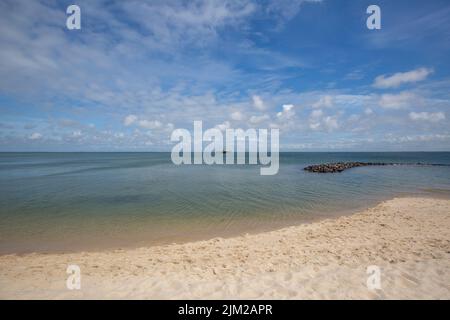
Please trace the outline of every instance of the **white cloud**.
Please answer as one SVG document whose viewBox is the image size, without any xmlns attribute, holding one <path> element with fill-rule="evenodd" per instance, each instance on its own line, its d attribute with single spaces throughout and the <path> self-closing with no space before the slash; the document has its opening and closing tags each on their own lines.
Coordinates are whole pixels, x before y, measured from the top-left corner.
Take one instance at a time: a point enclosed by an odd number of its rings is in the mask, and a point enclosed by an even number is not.
<svg viewBox="0 0 450 320">
<path fill-rule="evenodd" d="M 386 141 L 392 143 L 396 143 L 417 142 L 421 142 L 442 141 L 449 141 L 450 139 L 450 134 L 430 134 L 416 135 L 396 136 L 398 137 L 391 135 L 393 134 L 388 134 L 385 138 Z"/>
<path fill-rule="evenodd" d="M 231 114 L 231 119 L 237 121 L 241 121 L 245 119 L 245 116 L 240 111 L 236 111 Z"/>
<path fill-rule="evenodd" d="M 316 110 L 313 110 L 311 113 L 310 117 L 314 119 L 317 119 L 322 117 L 324 113 L 322 113 L 324 112 L 320 109 Z"/>
<path fill-rule="evenodd" d="M 310 115 L 309 122 L 309 127 L 310 129 L 315 131 L 320 129 L 321 127 L 321 122 L 323 115 L 324 117 L 324 112 L 320 109 L 316 110 L 313 110 Z"/>
<path fill-rule="evenodd" d="M 373 110 L 370 108 L 366 108 L 364 111 L 364 112 L 366 115 L 370 115 L 373 114 Z"/>
<path fill-rule="evenodd" d="M 277 118 L 281 120 L 286 120 L 290 119 L 295 115 L 295 111 L 293 110 L 294 106 L 295 105 L 289 104 L 287 105 L 283 105 L 283 109 L 282 111 L 277 113 Z"/>
<path fill-rule="evenodd" d="M 140 120 L 138 123 L 140 127 L 147 129 L 160 129 L 163 125 L 160 121 L 156 120 L 151 121 L 147 120 Z"/>
<path fill-rule="evenodd" d="M 251 124 L 259 124 L 265 121 L 270 119 L 270 117 L 268 115 L 264 114 L 265 115 L 257 116 L 252 116 L 249 121 L 250 121 Z"/>
<path fill-rule="evenodd" d="M 339 128 L 339 125 L 337 120 L 336 117 L 326 116 L 328 117 L 325 117 L 323 122 L 325 127 L 328 131 L 332 131 Z"/>
<path fill-rule="evenodd" d="M 253 105 L 256 109 L 261 111 L 266 109 L 265 103 L 264 102 L 261 97 L 257 95 L 253 95 L 252 97 Z"/>
<path fill-rule="evenodd" d="M 332 131 L 339 128 L 339 125 L 336 116 L 325 116 L 324 112 L 320 109 L 316 110 L 313 110 L 310 115 L 309 120 L 309 128 L 312 130 L 318 130 L 322 128 L 327 131 Z"/>
<path fill-rule="evenodd" d="M 445 113 L 441 112 L 437 112 L 433 113 L 427 112 L 410 112 L 409 115 L 410 119 L 414 121 L 421 121 L 438 122 L 446 119 Z"/>
<path fill-rule="evenodd" d="M 379 104 L 382 108 L 389 109 L 400 109 L 408 107 L 414 103 L 417 103 L 417 99 L 418 99 L 416 95 L 410 92 L 402 92 L 398 94 L 383 94 L 379 100 Z"/>
<path fill-rule="evenodd" d="M 324 95 L 326 96 L 322 96 L 317 102 L 312 105 L 313 108 L 325 108 L 332 107 L 333 105 L 333 97 L 329 95 Z"/>
<path fill-rule="evenodd" d="M 33 133 L 29 136 L 30 141 L 31 140 L 38 140 L 42 138 L 42 134 L 41 134 L 37 132 Z"/>
<path fill-rule="evenodd" d="M 433 72 L 433 69 L 425 68 L 421 68 L 403 73 L 396 73 L 391 76 L 381 75 L 377 77 L 374 82 L 373 86 L 377 88 L 394 88 L 406 83 L 413 83 L 424 80 Z"/>
<path fill-rule="evenodd" d="M 318 122 L 314 122 L 309 124 L 310 129 L 314 130 L 318 130 L 320 128 L 321 124 Z"/>
<path fill-rule="evenodd" d="M 73 131 L 71 135 L 73 138 L 78 138 L 82 136 L 82 132 L 79 130 L 75 130 L 77 131 Z"/>
<path fill-rule="evenodd" d="M 223 122 L 223 123 L 216 126 L 216 128 L 222 131 L 226 131 L 225 130 L 230 128 L 231 126 L 229 121 L 227 121 Z"/>
<path fill-rule="evenodd" d="M 268 13 L 274 13 L 282 19 L 280 22 L 281 23 L 291 19 L 297 15 L 301 8 L 304 3 L 319 3 L 323 0 L 273 0 L 269 2 L 267 9 Z"/>
<path fill-rule="evenodd" d="M 410 124 L 409 112 L 386 112 L 376 107 L 402 108 L 418 101 L 414 96 L 407 102 L 404 96 L 374 94 L 361 87 L 355 87 L 330 90 L 318 83 L 313 91 L 291 89 L 283 83 L 288 75 L 281 66 L 266 59 L 274 54 L 249 36 L 258 31 L 264 32 L 273 25 L 259 29 L 259 24 L 252 25 L 270 11 L 279 17 L 294 14 L 301 0 L 271 0 L 259 2 L 248 0 L 225 0 L 221 1 L 197 0 L 190 2 L 179 0 L 146 2 L 124 1 L 102 8 L 103 1 L 88 1 L 82 5 L 87 20 L 95 20 L 97 26 L 85 37 L 72 37 L 55 26 L 65 19 L 65 12 L 48 1 L 9 0 L 0 2 L 0 44 L 0 71 L 11 76 L 0 79 L 0 86 L 5 94 L 18 94 L 52 106 L 57 103 L 59 110 L 82 123 L 68 122 L 63 129 L 52 123 L 38 123 L 27 132 L 2 128 L 0 138 L 15 135 L 23 141 L 42 139 L 46 142 L 56 139 L 68 140 L 68 148 L 83 140 L 86 147 L 101 146 L 108 148 L 115 145 L 130 148 L 147 144 L 157 147 L 167 140 L 167 132 L 176 127 L 190 127 L 193 120 L 201 119 L 212 125 L 227 120 L 261 123 L 281 127 L 290 126 L 282 138 L 293 141 L 303 141 L 305 132 L 311 129 L 334 130 L 339 127 L 343 131 L 351 129 L 345 119 L 347 115 L 360 114 L 360 121 L 351 125 L 364 126 L 365 132 L 358 133 L 376 136 L 378 132 L 395 128 L 396 132 L 407 135 L 410 129 L 416 134 L 419 126 Z M 427 111 L 437 112 L 447 110 L 450 104 L 445 90 L 437 91 L 430 84 L 419 92 Z M 394 71 L 388 71 L 378 79 L 378 85 L 388 86 L 419 81 L 420 77 L 429 79 L 429 69 L 394 75 Z M 295 108 L 277 113 L 270 109 L 285 102 L 316 108 Z M 222 44 L 234 54 L 229 60 L 217 59 L 214 53 Z M 98 128 L 86 128 L 86 121 L 93 121 L 88 109 L 95 105 L 95 118 L 99 120 Z M 247 60 L 255 64 L 255 69 L 265 70 L 264 74 L 250 72 L 240 64 Z M 225 33 L 232 29 L 244 31 L 236 38 Z M 47 119 L 57 119 L 51 107 L 47 114 L 41 115 Z M 413 115 L 418 120 L 422 118 L 436 119 L 443 116 Z M 85 139 L 73 139 L 78 129 Z M 330 135 L 331 140 L 341 137 L 344 141 L 349 136 Z M 58 101 L 73 101 L 78 102 L 60 106 Z M 323 144 L 322 140 L 311 137 L 311 143 Z M 261 69 L 271 65 L 278 66 L 279 70 Z M 126 125 L 126 135 L 115 134 L 116 130 L 124 130 Z M 218 126 L 224 129 L 231 125 L 226 121 Z M 372 112 L 376 111 L 377 117 L 364 117 Z M 354 73 L 348 78 L 359 78 L 360 74 Z M 249 45 L 243 49 L 242 38 Z M 195 56 L 196 52 L 204 52 L 200 57 Z M 50 99 L 40 93 L 50 93 Z M 124 141 L 114 141 L 114 136 Z M 15 140 L 11 139 L 7 143 L 14 144 Z M 265 52 L 261 56 L 253 52 Z M 426 130 L 436 129 L 422 126 Z M 295 57 L 295 63 L 302 57 Z M 100 131 L 106 128 L 110 133 Z"/>
<path fill-rule="evenodd" d="M 138 117 L 134 115 L 129 115 L 127 116 L 126 116 L 123 122 L 125 126 L 129 126 L 136 122 L 138 118 Z"/>
<path fill-rule="evenodd" d="M 337 118 L 337 116 L 326 116 L 324 112 L 320 109 L 316 110 L 313 110 L 309 116 L 309 128 L 312 130 L 320 130 L 331 131 L 335 130 L 339 128 L 339 124 Z"/>
<path fill-rule="evenodd" d="M 140 120 L 137 116 L 133 115 L 129 115 L 125 117 L 124 121 L 123 121 L 125 126 L 137 125 L 139 127 L 144 129 L 155 130 L 152 132 L 148 132 L 146 133 L 153 135 L 155 131 L 156 132 L 162 133 L 166 132 L 170 132 L 174 130 L 174 125 L 173 123 L 169 123 L 165 124 L 158 120 L 148 120 L 144 119 Z M 125 134 L 121 133 L 119 134 L 121 135 L 113 135 L 118 138 L 123 138 Z M 136 129 L 134 130 L 138 130 L 140 129 Z"/>
<path fill-rule="evenodd" d="M 125 1 L 122 5 L 123 9 L 128 13 L 128 17 L 138 23 L 144 28 L 146 32 L 151 33 L 157 40 L 163 44 L 168 43 L 177 43 L 188 42 L 201 43 L 210 38 L 216 37 L 218 33 L 217 30 L 226 26 L 238 26 L 246 22 L 248 17 L 255 11 L 256 5 L 250 1 L 245 0 L 243 1 L 227 0 L 219 1 L 201 0 L 193 1 L 175 1 Z"/>
</svg>

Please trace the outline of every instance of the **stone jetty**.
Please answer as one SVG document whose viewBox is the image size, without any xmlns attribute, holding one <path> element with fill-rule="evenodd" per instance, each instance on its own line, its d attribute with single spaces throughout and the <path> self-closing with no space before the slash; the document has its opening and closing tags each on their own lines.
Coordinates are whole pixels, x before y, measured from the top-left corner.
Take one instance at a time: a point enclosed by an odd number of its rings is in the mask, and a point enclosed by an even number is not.
<svg viewBox="0 0 450 320">
<path fill-rule="evenodd" d="M 332 173 L 341 172 L 348 169 L 357 167 L 372 166 L 405 165 L 428 166 L 449 166 L 446 164 L 436 164 L 414 163 L 396 163 L 374 162 L 339 162 L 335 163 L 330 163 L 314 165 L 308 166 L 304 168 L 305 171 L 317 173 Z"/>
</svg>

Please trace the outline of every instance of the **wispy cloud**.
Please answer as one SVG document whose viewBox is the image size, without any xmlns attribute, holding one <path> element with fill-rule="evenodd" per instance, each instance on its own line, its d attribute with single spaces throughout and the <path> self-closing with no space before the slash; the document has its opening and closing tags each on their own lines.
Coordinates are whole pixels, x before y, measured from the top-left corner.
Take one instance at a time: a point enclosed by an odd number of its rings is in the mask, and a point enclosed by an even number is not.
<svg viewBox="0 0 450 320">
<path fill-rule="evenodd" d="M 396 73 L 390 76 L 382 75 L 378 76 L 375 80 L 373 86 L 377 88 L 384 88 L 382 89 L 391 88 L 396 88 L 401 85 L 409 83 L 413 83 L 425 80 L 432 72 L 433 74 L 433 69 L 427 68 L 421 68 L 414 70 L 401 73 L 403 72 Z"/>
<path fill-rule="evenodd" d="M 414 30 L 429 23 L 434 36 L 425 36 L 422 31 L 415 41 L 409 31 L 401 49 L 394 43 L 404 29 L 402 11 L 397 24 L 384 24 L 380 34 L 370 33 L 370 37 L 380 40 L 377 51 L 372 53 L 360 39 L 369 37 L 363 23 L 353 18 L 356 5 L 342 6 L 339 1 L 211 0 L 128 1 L 77 0 L 82 10 L 82 30 L 73 32 L 65 29 L 65 2 L 50 0 L 0 0 L 0 106 L 2 113 L 0 128 L 0 149 L 49 150 L 169 150 L 171 129 L 180 127 L 191 128 L 193 120 L 203 120 L 205 127 L 229 128 L 269 127 L 280 128 L 282 145 L 315 148 L 357 148 L 388 145 L 399 146 L 402 137 L 445 136 L 448 132 L 449 120 L 446 114 L 450 107 L 448 61 L 434 58 L 448 52 L 448 31 L 436 24 L 433 18 L 448 26 L 448 19 L 432 5 L 430 9 L 417 0 L 408 9 L 425 18 L 411 21 L 410 27 Z M 449 141 L 436 138 L 430 141 L 440 148 Z M 416 52 L 404 59 L 404 50 Z M 414 41 L 414 46 L 408 46 L 409 40 Z"/>
<path fill-rule="evenodd" d="M 382 108 L 389 109 L 401 109 L 406 108 L 418 103 L 419 99 L 414 93 L 405 91 L 397 94 L 382 94 L 379 100 L 379 104 Z"/>
<path fill-rule="evenodd" d="M 410 119 L 414 121 L 424 121 L 437 122 L 445 120 L 446 118 L 445 114 L 442 112 L 437 112 L 433 113 L 427 112 L 410 112 L 409 115 Z"/>
</svg>

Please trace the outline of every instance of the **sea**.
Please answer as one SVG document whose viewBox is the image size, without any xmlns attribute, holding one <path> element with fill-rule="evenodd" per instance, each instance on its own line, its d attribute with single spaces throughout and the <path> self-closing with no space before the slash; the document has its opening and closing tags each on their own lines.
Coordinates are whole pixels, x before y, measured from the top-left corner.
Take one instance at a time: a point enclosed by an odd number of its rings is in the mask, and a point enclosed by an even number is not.
<svg viewBox="0 0 450 320">
<path fill-rule="evenodd" d="M 450 152 L 385 152 L 363 153 L 351 152 L 321 153 L 299 152 L 280 153 L 279 173 L 272 176 L 262 176 L 258 165 L 173 165 L 170 153 L 159 152 L 151 153 L 93 153 L 81 152 L 77 153 L 0 153 L 0 254 L 39 252 L 67 252 L 118 249 L 186 242 L 214 238 L 257 233 L 352 213 L 373 206 L 382 201 L 396 197 L 417 196 L 450 198 Z M 340 161 L 384 162 L 411 164 L 402 166 L 374 166 L 353 168 L 340 173 L 312 173 L 302 170 L 308 165 Z M 418 162 L 429 164 L 441 164 L 441 166 L 417 166 Z"/>
</svg>

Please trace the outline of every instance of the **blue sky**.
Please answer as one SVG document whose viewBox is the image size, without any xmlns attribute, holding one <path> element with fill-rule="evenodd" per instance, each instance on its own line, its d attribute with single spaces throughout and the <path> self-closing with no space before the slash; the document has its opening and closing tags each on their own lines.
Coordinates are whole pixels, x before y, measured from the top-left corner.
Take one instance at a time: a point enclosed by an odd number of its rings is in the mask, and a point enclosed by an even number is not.
<svg viewBox="0 0 450 320">
<path fill-rule="evenodd" d="M 170 133 L 176 128 L 192 129 L 193 120 L 203 120 L 204 128 L 280 128 L 280 149 L 288 151 L 413 151 L 450 150 L 450 5 L 448 1 L 281 0 L 109 1 L 4 0 L 0 2 L 0 151 L 171 151 Z M 73 2 L 81 7 L 82 30 L 67 30 L 65 9 Z M 366 9 L 371 3 L 381 7 L 382 30 L 368 30 Z"/>
</svg>

